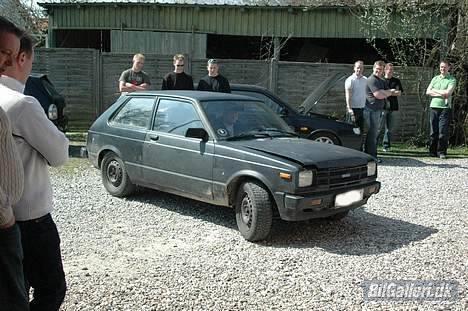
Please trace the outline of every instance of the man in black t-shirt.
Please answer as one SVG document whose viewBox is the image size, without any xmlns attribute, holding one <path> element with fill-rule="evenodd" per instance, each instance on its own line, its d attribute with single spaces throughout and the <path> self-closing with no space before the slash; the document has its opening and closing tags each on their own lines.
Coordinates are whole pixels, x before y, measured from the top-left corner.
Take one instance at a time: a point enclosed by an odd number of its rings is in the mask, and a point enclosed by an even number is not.
<svg viewBox="0 0 468 311">
<path fill-rule="evenodd" d="M 210 59 L 207 66 L 208 74 L 199 81 L 197 89 L 201 91 L 211 91 L 218 92 L 231 93 L 231 90 L 229 82 L 226 78 L 219 73 L 219 67 L 218 63 L 216 59 Z"/>
<path fill-rule="evenodd" d="M 390 151 L 392 131 L 394 127 L 395 119 L 394 111 L 398 111 L 399 109 L 398 99 L 397 96 L 391 96 L 387 98 L 387 104 L 384 111 L 383 118 L 382 126 L 384 127 L 383 148 L 384 152 Z M 394 71 L 392 63 L 387 63 L 385 67 L 385 80 L 389 89 L 394 89 L 400 91 L 399 96 L 403 91 L 401 81 L 397 78 L 393 76 Z"/>
<path fill-rule="evenodd" d="M 193 81 L 192 77 L 184 72 L 185 63 L 185 59 L 184 55 L 180 54 L 176 54 L 173 58 L 174 71 L 167 74 L 163 79 L 162 86 L 161 90 L 194 90 Z"/>
</svg>

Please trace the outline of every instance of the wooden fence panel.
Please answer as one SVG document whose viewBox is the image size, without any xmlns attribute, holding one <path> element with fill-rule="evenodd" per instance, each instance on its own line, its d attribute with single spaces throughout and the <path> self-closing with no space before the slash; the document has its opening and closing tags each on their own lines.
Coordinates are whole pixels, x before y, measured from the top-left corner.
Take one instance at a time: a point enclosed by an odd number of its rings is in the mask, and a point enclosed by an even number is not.
<svg viewBox="0 0 468 311">
<path fill-rule="evenodd" d="M 65 97 L 67 102 L 66 113 L 69 117 L 71 129 L 86 130 L 92 122 L 120 96 L 118 89 L 118 80 L 122 71 L 131 67 L 133 54 L 125 53 L 103 53 L 90 49 L 37 49 L 33 71 L 47 74 L 56 87 Z M 317 86 L 327 77 L 337 72 L 352 73 L 353 64 L 300 63 L 296 62 L 279 62 L 273 66 L 267 61 L 255 60 L 230 60 L 219 60 L 221 74 L 227 77 L 231 83 L 243 83 L 269 87 L 271 81 L 277 84 L 272 86 L 281 98 L 297 108 Z M 416 133 L 423 111 L 422 105 L 430 99 L 423 95 L 434 73 L 431 69 L 414 67 L 395 67 L 395 76 L 401 79 L 405 93 L 399 98 L 400 110 L 396 115 L 395 139 L 409 138 Z M 314 109 L 315 112 L 331 115 L 341 118 L 345 112 L 344 81 L 341 81 L 329 90 Z M 172 55 L 146 54 L 144 70 L 150 75 L 153 89 L 160 90 L 163 76 L 173 70 Z M 192 74 L 195 84 L 207 73 L 206 67 L 207 59 L 192 59 L 186 55 L 186 72 Z M 372 74 L 372 66 L 365 66 L 365 76 Z M 276 68 L 275 78 L 271 78 L 271 68 Z"/>
<path fill-rule="evenodd" d="M 35 54 L 35 60 L 33 66 L 33 72 L 47 74 L 49 78 L 55 86 L 58 91 L 65 97 L 66 101 L 65 113 L 69 118 L 69 123 L 72 128 L 87 129 L 99 114 L 97 105 L 98 101 L 97 96 L 99 92 L 99 85 L 96 83 L 98 74 L 97 71 L 97 63 L 99 55 L 97 50 L 89 49 L 36 49 Z"/>
</svg>

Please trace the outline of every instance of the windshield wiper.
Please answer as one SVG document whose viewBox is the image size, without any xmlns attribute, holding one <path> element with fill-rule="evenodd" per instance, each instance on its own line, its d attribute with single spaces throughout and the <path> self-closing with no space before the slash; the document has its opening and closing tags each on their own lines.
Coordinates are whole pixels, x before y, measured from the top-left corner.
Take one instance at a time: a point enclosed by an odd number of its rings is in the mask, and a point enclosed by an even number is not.
<svg viewBox="0 0 468 311">
<path fill-rule="evenodd" d="M 269 137 L 271 138 L 272 136 L 268 133 L 256 130 L 253 131 L 243 132 L 237 135 L 236 135 L 226 138 L 226 140 L 237 140 L 253 138 L 260 138 Z"/>
<path fill-rule="evenodd" d="M 283 130 L 276 128 L 263 128 L 259 129 L 256 129 L 261 132 L 267 131 L 271 132 L 275 132 L 288 135 L 288 136 L 299 137 L 299 135 L 293 132 L 291 132 Z"/>
</svg>

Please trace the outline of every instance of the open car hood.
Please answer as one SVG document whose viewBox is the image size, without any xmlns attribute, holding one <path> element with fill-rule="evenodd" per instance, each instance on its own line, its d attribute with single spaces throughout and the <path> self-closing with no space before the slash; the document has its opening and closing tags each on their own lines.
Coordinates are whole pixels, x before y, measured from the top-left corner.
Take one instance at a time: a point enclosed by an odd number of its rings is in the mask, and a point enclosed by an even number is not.
<svg viewBox="0 0 468 311">
<path fill-rule="evenodd" d="M 337 72 L 323 80 L 315 89 L 304 101 L 299 107 L 298 110 L 301 114 L 309 114 L 318 103 L 321 98 L 333 87 L 339 82 L 344 81 L 348 75 L 342 72 Z"/>
</svg>

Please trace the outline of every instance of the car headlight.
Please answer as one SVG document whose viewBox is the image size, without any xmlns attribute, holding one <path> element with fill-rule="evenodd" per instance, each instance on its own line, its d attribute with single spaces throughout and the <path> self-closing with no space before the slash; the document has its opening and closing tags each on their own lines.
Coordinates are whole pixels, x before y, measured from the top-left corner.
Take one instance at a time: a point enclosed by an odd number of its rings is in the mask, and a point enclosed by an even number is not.
<svg viewBox="0 0 468 311">
<path fill-rule="evenodd" d="M 313 181 L 313 175 L 314 175 L 313 171 L 309 170 L 304 170 L 300 172 L 299 173 L 299 179 L 298 186 L 301 187 L 306 187 L 312 185 Z"/>
<path fill-rule="evenodd" d="M 370 161 L 369 163 L 368 161 L 367 168 L 367 176 L 374 176 L 376 173 L 377 165 L 375 161 Z"/>
<path fill-rule="evenodd" d="M 51 120 L 57 120 L 58 118 L 58 110 L 56 105 L 55 104 L 51 104 L 48 109 L 48 118 Z"/>
</svg>

